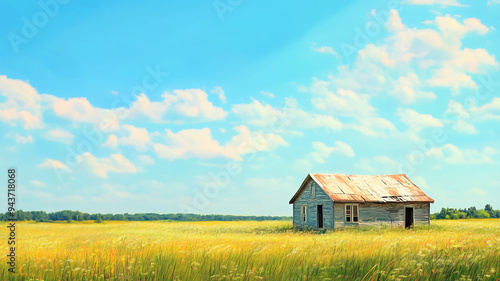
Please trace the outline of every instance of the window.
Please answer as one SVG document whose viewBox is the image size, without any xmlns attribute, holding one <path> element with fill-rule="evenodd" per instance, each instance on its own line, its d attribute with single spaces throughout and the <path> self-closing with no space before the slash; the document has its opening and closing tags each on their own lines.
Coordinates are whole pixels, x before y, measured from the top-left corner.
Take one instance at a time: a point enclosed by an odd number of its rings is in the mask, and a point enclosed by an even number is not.
<svg viewBox="0 0 500 281">
<path fill-rule="evenodd" d="M 301 220 L 302 222 L 306 222 L 307 220 L 307 205 L 301 205 Z"/>
<path fill-rule="evenodd" d="M 311 197 L 314 198 L 315 196 L 315 186 L 313 185 L 311 185 Z"/>
<path fill-rule="evenodd" d="M 345 214 L 346 222 L 350 223 L 351 222 L 358 222 L 359 218 L 358 211 L 358 205 L 348 204 L 345 208 Z"/>
</svg>

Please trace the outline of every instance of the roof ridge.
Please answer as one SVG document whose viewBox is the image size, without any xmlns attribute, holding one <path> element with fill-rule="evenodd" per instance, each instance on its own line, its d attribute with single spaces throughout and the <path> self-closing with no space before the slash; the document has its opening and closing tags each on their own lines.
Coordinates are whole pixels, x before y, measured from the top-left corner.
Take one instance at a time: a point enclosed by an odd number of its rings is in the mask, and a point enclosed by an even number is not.
<svg viewBox="0 0 500 281">
<path fill-rule="evenodd" d="M 309 175 L 334 175 L 351 176 L 406 176 L 407 178 L 407 175 L 403 173 L 401 174 L 378 174 L 374 175 L 360 174 L 350 174 L 332 173 L 309 173 Z"/>
<path fill-rule="evenodd" d="M 334 202 L 371 202 L 386 203 L 411 202 L 434 203 L 433 199 L 426 195 L 424 191 L 420 188 L 405 174 L 377 175 L 360 175 L 332 173 L 309 173 L 299 190 L 290 202 L 292 203 L 298 195 L 306 182 L 309 178 L 317 183 L 330 198 Z"/>
</svg>

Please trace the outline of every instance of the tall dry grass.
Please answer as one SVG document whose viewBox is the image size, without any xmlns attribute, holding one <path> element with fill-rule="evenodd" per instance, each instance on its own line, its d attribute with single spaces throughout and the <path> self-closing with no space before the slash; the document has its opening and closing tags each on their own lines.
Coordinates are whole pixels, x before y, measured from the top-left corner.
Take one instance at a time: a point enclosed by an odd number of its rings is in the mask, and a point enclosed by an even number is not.
<svg viewBox="0 0 500 281">
<path fill-rule="evenodd" d="M 498 280 L 500 276 L 500 219 L 495 219 L 475 220 L 433 221 L 431 226 L 412 230 L 381 228 L 355 229 L 323 233 L 292 231 L 290 222 L 111 222 L 96 224 L 91 222 L 75 223 L 38 223 L 28 222 L 18 223 L 18 272 L 15 276 L 7 272 L 7 263 L 1 263 L 0 270 L 0 280 L 241 280 Z M 2 238 L 7 241 L 7 231 L 2 231 Z M 1 250 L 7 255 L 7 242 Z"/>
</svg>

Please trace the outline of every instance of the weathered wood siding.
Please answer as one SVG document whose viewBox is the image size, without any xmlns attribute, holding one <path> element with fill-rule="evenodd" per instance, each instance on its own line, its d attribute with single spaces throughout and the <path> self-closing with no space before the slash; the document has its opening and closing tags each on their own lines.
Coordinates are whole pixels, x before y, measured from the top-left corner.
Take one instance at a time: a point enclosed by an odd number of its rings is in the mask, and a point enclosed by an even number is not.
<svg viewBox="0 0 500 281">
<path fill-rule="evenodd" d="M 334 225 L 333 212 L 333 202 L 329 197 L 313 180 L 309 180 L 306 184 L 306 187 L 293 204 L 293 223 L 295 227 L 302 228 L 307 227 L 317 229 L 318 225 L 317 216 L 317 205 L 323 205 L 323 229 L 333 229 Z M 307 217 L 306 222 L 303 222 L 301 218 L 301 205 L 307 205 L 307 211 L 306 213 Z M 315 191 L 311 192 L 312 188 Z"/>
<path fill-rule="evenodd" d="M 347 226 L 378 226 L 382 225 L 397 226 L 404 226 L 405 212 L 405 207 L 414 207 L 414 221 L 415 225 L 425 225 L 430 223 L 429 210 L 430 212 L 430 203 L 384 203 L 380 204 L 374 203 L 358 203 L 359 221 L 356 223 L 345 223 L 345 203 L 334 202 L 334 222 L 335 228 L 339 228 Z"/>
</svg>

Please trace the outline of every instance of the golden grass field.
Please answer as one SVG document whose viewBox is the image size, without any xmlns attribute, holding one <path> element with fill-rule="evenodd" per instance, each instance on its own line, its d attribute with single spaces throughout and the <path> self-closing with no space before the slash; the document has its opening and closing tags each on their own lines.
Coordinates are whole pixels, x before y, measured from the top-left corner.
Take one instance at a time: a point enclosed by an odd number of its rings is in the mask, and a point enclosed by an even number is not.
<svg viewBox="0 0 500 281">
<path fill-rule="evenodd" d="M 412 230 L 383 228 L 355 229 L 323 233 L 301 232 L 291 230 L 291 222 L 268 221 L 264 222 L 109 222 L 98 224 L 92 222 L 50 223 L 19 222 L 17 228 L 18 250 L 18 272 L 14 275 L 7 272 L 7 263 L 1 262 L 0 280 L 500 280 L 500 219 L 432 221 L 431 226 Z M 3 231 L 3 251 L 7 254 L 7 231 Z M 6 229 L 6 222 L 1 226 Z"/>
</svg>

